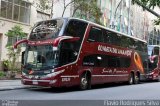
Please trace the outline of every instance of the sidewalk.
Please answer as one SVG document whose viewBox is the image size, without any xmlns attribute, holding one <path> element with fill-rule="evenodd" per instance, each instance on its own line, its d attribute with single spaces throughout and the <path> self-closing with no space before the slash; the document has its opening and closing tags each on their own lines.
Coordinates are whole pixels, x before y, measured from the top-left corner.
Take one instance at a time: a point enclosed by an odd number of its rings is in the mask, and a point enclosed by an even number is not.
<svg viewBox="0 0 160 106">
<path fill-rule="evenodd" d="M 21 84 L 21 80 L 0 80 L 0 91 L 8 90 L 19 89 L 29 88 L 32 86 L 29 86 Z"/>
</svg>

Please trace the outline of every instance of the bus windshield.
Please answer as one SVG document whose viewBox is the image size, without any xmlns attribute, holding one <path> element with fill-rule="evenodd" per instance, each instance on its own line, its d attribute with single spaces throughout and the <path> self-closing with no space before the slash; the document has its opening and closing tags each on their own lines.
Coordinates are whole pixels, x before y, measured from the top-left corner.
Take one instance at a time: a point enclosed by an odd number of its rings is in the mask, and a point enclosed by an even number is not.
<svg viewBox="0 0 160 106">
<path fill-rule="evenodd" d="M 149 46 L 148 47 L 148 55 L 151 56 L 155 55 L 159 55 L 159 47 Z"/>
<path fill-rule="evenodd" d="M 54 48 L 50 45 L 44 45 L 42 46 L 28 46 L 26 56 L 25 68 L 26 67 L 28 68 L 26 69 L 42 70 L 46 69 L 50 69 L 57 65 L 58 63 L 58 58 L 57 51 L 52 49 Z"/>
<path fill-rule="evenodd" d="M 64 22 L 63 21 L 62 19 L 56 19 L 58 20 L 54 20 L 42 21 L 36 24 L 33 29 L 30 35 L 29 40 L 43 40 L 52 38 L 56 38 L 59 34 Z"/>
<path fill-rule="evenodd" d="M 151 56 L 152 54 L 153 48 L 155 47 L 151 46 L 148 46 L 148 55 Z"/>
</svg>

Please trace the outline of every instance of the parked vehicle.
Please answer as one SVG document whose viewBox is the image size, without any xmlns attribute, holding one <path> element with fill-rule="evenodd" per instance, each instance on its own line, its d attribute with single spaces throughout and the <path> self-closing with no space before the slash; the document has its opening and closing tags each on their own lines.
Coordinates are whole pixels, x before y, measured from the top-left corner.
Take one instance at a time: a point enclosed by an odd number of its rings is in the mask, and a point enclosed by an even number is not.
<svg viewBox="0 0 160 106">
<path fill-rule="evenodd" d="M 148 54 L 149 58 L 148 56 L 149 60 L 149 65 L 148 63 L 149 73 L 147 75 L 147 79 L 150 80 L 155 80 L 160 81 L 160 60 L 159 62 L 160 58 L 160 46 L 156 45 L 148 45 Z"/>
<path fill-rule="evenodd" d="M 28 85 L 46 86 L 53 87 L 74 86 L 78 86 L 82 89 L 87 89 L 91 88 L 91 85 L 112 82 L 127 82 L 130 84 L 137 84 L 141 80 L 146 79 L 146 74 L 148 70 L 148 62 L 147 45 L 146 41 L 141 40 L 137 38 L 130 36 L 124 34 L 104 27 L 94 23 L 80 19 L 72 18 L 57 18 L 57 19 L 42 21 L 37 23 L 32 30 L 29 36 L 29 39 L 20 41 L 15 44 L 15 49 L 19 43 L 26 43 L 26 50 L 24 56 L 24 62 L 22 70 L 22 80 L 23 84 Z"/>
</svg>

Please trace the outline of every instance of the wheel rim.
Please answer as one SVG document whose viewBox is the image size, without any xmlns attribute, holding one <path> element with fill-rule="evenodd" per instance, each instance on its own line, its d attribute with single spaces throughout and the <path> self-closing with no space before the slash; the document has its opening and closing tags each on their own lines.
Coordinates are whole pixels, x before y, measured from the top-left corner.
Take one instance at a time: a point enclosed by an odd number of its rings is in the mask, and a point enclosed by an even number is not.
<svg viewBox="0 0 160 106">
<path fill-rule="evenodd" d="M 133 84 L 133 75 L 131 74 L 129 82 L 129 84 Z"/>
<path fill-rule="evenodd" d="M 139 82 L 139 77 L 137 75 L 135 78 L 135 83 L 138 84 Z"/>
<path fill-rule="evenodd" d="M 81 82 L 82 86 L 85 87 L 87 86 L 88 82 L 86 77 L 82 77 Z"/>
<path fill-rule="evenodd" d="M 130 84 L 133 84 L 133 77 L 131 76 L 130 80 Z"/>
</svg>

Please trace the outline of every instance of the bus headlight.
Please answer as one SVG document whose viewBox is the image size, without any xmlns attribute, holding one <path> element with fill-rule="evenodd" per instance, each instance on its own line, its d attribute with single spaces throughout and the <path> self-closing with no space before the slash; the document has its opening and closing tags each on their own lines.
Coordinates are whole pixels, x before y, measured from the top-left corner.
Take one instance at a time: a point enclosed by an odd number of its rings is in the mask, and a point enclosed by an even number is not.
<svg viewBox="0 0 160 106">
<path fill-rule="evenodd" d="M 33 75 L 29 75 L 29 79 L 32 79 L 33 77 Z"/>
<path fill-rule="evenodd" d="M 57 80 L 52 80 L 48 83 L 50 84 L 54 84 Z"/>
<path fill-rule="evenodd" d="M 52 72 L 56 71 L 54 70 L 53 68 Z"/>
<path fill-rule="evenodd" d="M 25 76 L 26 76 L 26 73 L 22 72 L 22 75 Z"/>
<path fill-rule="evenodd" d="M 62 73 L 66 70 L 65 69 L 63 70 L 59 70 L 61 71 L 54 72 L 50 74 L 47 74 L 47 77 L 54 77 L 61 73 Z M 52 71 L 53 71 L 53 70 L 52 69 Z"/>
</svg>

